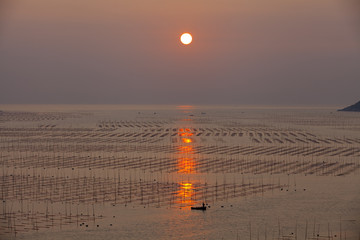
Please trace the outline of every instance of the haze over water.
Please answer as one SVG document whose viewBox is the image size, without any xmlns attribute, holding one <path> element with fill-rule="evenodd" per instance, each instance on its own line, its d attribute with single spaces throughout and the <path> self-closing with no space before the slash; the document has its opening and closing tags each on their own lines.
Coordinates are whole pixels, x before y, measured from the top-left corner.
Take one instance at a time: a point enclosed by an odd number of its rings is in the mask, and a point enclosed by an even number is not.
<svg viewBox="0 0 360 240">
<path fill-rule="evenodd" d="M 197 106 L 151 106 L 47 105 L 1 105 L 2 112 L 0 116 L 2 182 L 1 186 L 2 206 L 0 239 L 205 239 L 317 239 L 359 239 L 359 166 L 360 140 L 358 132 L 360 125 L 357 113 L 334 112 L 335 108 L 273 108 Z M 193 211 L 190 206 L 199 206 L 204 202 L 207 206 L 207 211 Z"/>
</svg>

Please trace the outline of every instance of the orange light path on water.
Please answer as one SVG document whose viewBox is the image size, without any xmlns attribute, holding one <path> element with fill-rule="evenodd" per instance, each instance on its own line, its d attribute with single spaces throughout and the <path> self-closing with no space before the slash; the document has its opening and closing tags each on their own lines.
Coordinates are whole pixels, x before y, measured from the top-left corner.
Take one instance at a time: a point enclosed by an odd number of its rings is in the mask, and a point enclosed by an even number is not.
<svg viewBox="0 0 360 240">
<path fill-rule="evenodd" d="M 185 158 L 180 158 L 179 161 L 178 165 L 179 171 L 177 172 L 182 173 L 190 173 L 194 172 L 195 164 L 195 160 L 194 158 L 184 157 Z"/>
<path fill-rule="evenodd" d="M 177 172 L 184 175 L 188 179 L 185 181 L 179 181 L 179 189 L 176 194 L 178 203 L 180 203 L 182 207 L 190 208 L 190 206 L 196 205 L 196 188 L 191 176 L 195 176 L 192 174 L 196 174 L 196 163 L 194 146 L 194 141 L 193 137 L 194 135 L 193 128 L 189 126 L 178 128 L 178 134 L 180 142 L 180 145 L 177 149 L 179 155 L 177 159 Z M 184 112 L 182 113 L 188 113 L 187 110 L 191 110 L 193 106 L 179 106 L 178 108 Z M 192 119 L 184 119 L 181 121 L 192 121 Z"/>
<path fill-rule="evenodd" d="M 187 146 L 181 146 L 177 149 L 179 149 L 179 152 L 177 153 L 182 154 L 194 154 L 194 151 L 193 146 L 189 145 Z"/>
<path fill-rule="evenodd" d="M 192 143 L 192 139 L 188 138 L 182 138 L 182 142 L 185 143 Z"/>
<path fill-rule="evenodd" d="M 179 136 L 187 136 L 188 137 L 194 135 L 191 133 L 179 133 Z"/>
<path fill-rule="evenodd" d="M 178 133 L 178 134 L 181 138 L 182 143 L 184 143 L 187 145 L 182 145 L 178 147 L 179 152 L 178 153 L 183 156 L 179 156 L 178 161 L 178 172 L 181 173 L 190 173 L 194 171 L 195 167 L 194 150 L 192 145 L 193 141 L 190 137 L 194 134 L 192 133 L 190 128 L 179 128 Z"/>
<path fill-rule="evenodd" d="M 180 188 L 177 194 L 178 198 L 179 198 L 180 202 L 183 206 L 185 206 L 189 207 L 193 205 L 195 200 L 195 185 L 189 182 L 183 182 L 181 183 L 180 184 Z"/>
</svg>

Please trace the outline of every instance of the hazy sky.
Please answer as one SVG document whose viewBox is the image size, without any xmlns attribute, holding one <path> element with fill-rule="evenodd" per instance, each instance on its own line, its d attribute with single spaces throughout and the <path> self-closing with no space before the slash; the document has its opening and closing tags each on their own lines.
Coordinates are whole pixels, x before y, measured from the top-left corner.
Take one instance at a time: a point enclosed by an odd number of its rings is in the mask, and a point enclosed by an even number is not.
<svg viewBox="0 0 360 240">
<path fill-rule="evenodd" d="M 180 104 L 280 104 L 284 105 L 301 104 L 352 104 L 360 99 L 360 6 L 357 0 L 185 0 L 177 1 L 155 0 L 0 0 L 0 103 L 59 103 Z M 193 36 L 193 43 L 188 46 L 181 45 L 179 39 L 181 32 L 190 32 Z"/>
</svg>

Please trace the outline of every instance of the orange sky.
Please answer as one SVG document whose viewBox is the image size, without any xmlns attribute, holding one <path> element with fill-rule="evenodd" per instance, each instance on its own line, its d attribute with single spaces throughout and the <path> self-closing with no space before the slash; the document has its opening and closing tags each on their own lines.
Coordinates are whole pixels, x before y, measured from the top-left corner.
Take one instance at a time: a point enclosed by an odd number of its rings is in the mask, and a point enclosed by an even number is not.
<svg viewBox="0 0 360 240">
<path fill-rule="evenodd" d="M 349 0 L 344 1 L 336 0 L 275 0 L 173 1 L 157 0 L 153 1 L 137 0 L 120 1 L 80 0 L 75 1 L 65 0 L 19 0 L 13 1 L 7 0 L 0 5 L 0 77 L 3 82 L 0 92 L 0 103 L 147 103 L 202 104 L 342 104 L 354 102 L 358 97 L 360 70 L 360 22 L 356 13 L 359 8 Z M 182 32 L 190 32 L 193 36 L 193 43 L 188 46 L 181 45 L 178 38 Z"/>
</svg>

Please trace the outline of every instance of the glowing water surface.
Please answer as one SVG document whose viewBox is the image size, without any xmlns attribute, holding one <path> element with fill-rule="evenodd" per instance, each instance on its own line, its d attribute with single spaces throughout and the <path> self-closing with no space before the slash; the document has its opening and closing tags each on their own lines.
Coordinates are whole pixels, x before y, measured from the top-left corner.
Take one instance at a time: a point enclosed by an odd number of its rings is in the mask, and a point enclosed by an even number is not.
<svg viewBox="0 0 360 240">
<path fill-rule="evenodd" d="M 359 239 L 360 219 L 359 157 L 360 149 L 360 118 L 356 114 L 336 112 L 334 107 L 305 108 L 232 106 L 148 106 L 95 105 L 1 105 L 0 109 L 4 111 L 0 116 L 1 178 L 1 222 L 0 239 L 317 239 L 355 239 Z M 209 208 L 205 211 L 191 211 L 190 206 L 200 206 L 204 202 Z"/>
</svg>

